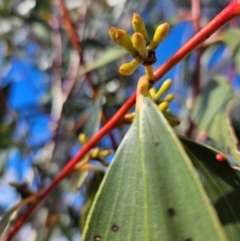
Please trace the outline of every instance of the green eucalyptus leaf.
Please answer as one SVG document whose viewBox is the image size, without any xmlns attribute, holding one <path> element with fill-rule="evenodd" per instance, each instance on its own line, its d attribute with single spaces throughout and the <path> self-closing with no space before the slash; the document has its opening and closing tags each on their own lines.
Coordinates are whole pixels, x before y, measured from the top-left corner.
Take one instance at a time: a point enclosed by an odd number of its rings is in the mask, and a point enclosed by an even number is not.
<svg viewBox="0 0 240 241">
<path fill-rule="evenodd" d="M 100 124 L 101 119 L 102 103 L 102 96 L 99 97 L 99 98 L 95 100 L 91 106 L 89 107 L 87 111 L 88 119 L 86 123 L 83 127 L 83 132 L 87 137 L 89 139 L 98 131 Z"/>
<path fill-rule="evenodd" d="M 97 48 L 101 49 L 105 47 L 103 43 L 98 40 L 94 38 L 85 38 L 87 39 L 83 39 L 81 43 L 81 45 L 83 49 L 92 48 Z"/>
<path fill-rule="evenodd" d="M 11 137 L 14 127 L 15 123 L 10 123 L 12 124 L 0 124 L 0 149 L 2 148 L 4 149 L 8 147 L 11 143 Z"/>
<path fill-rule="evenodd" d="M 240 166 L 240 153 L 238 149 L 237 148 L 237 139 L 236 139 L 234 131 L 232 127 L 229 119 L 226 113 L 227 112 L 223 110 L 223 111 L 217 113 L 214 118 L 212 123 L 208 131 L 208 134 L 215 142 L 224 153 L 229 154 L 233 157 L 235 162 Z"/>
<path fill-rule="evenodd" d="M 239 76 L 240 72 L 240 48 L 238 48 L 234 56 L 234 62 L 236 71 Z"/>
<path fill-rule="evenodd" d="M 2 176 L 5 170 L 5 168 L 7 161 L 9 157 L 9 154 L 11 150 L 11 148 L 6 148 L 8 149 L 0 149 L 0 176 Z"/>
<path fill-rule="evenodd" d="M 83 241 L 95 240 L 108 241 L 130 241 L 134 240 L 143 241 L 185 241 L 189 240 L 200 241 L 204 241 L 208 240 L 215 241 L 228 240 L 226 237 L 216 213 L 211 202 L 207 200 L 203 202 L 206 194 L 197 173 L 174 132 L 152 101 L 144 96 L 141 109 L 137 109 L 136 116 L 133 123 L 121 144 L 109 169 L 103 181 L 96 197 L 83 233 Z"/>
<path fill-rule="evenodd" d="M 221 35 L 221 40 L 227 45 L 233 54 L 234 56 L 234 61 L 237 73 L 240 73 L 240 32 L 239 28 L 237 28 L 233 27 L 235 28 L 230 28 L 223 32 L 222 37 Z"/>
<path fill-rule="evenodd" d="M 219 48 L 219 44 L 217 41 L 216 43 L 209 45 L 204 51 L 201 57 L 201 61 L 205 64 L 208 65 L 210 60 L 212 59 L 212 57 L 216 52 Z"/>
<path fill-rule="evenodd" d="M 17 208 L 17 206 L 14 206 L 14 207 L 10 209 L 1 217 L 0 222 L 0 238 L 1 238 L 9 227 L 9 226 L 11 222 L 12 217 Z"/>
<path fill-rule="evenodd" d="M 239 143 L 240 139 L 240 110 L 239 105 L 240 107 L 240 89 L 234 91 L 234 95 L 232 101 L 231 107 L 229 113 L 229 114 L 231 121 L 233 127 Z M 240 148 L 240 145 L 238 145 L 239 146 Z"/>
<path fill-rule="evenodd" d="M 33 22 L 32 23 L 32 30 L 35 35 L 40 39 L 42 40 L 40 41 L 44 41 L 49 44 L 51 40 L 50 30 L 48 26 L 40 22 L 35 21 Z"/>
<path fill-rule="evenodd" d="M 79 222 L 80 226 L 80 230 L 82 231 L 85 225 L 86 220 L 94 199 L 99 188 L 101 182 L 102 182 L 104 175 L 104 173 L 102 172 L 95 172 L 93 176 L 86 185 L 86 189 L 85 198 L 84 196 L 85 202 L 83 208 L 81 209 L 81 213 Z"/>
<path fill-rule="evenodd" d="M 76 184 L 76 188 L 79 189 L 83 186 L 88 176 L 89 172 L 88 170 L 84 170 L 86 171 L 82 171 L 78 173 L 78 175 Z"/>
<path fill-rule="evenodd" d="M 218 152 L 213 149 L 206 146 L 201 145 L 186 138 L 180 137 L 181 142 L 183 143 L 184 147 L 193 163 L 199 172 L 206 191 L 208 196 L 211 200 L 217 212 L 224 229 L 230 241 L 239 241 L 240 225 L 240 211 L 239 207 L 240 199 L 240 173 L 232 168 L 226 160 L 221 162 L 216 160 L 216 155 Z"/>
<path fill-rule="evenodd" d="M 92 63 L 80 68 L 80 73 L 78 74 L 82 75 L 86 74 L 86 73 L 99 68 L 103 67 L 108 64 L 117 60 L 127 54 L 126 50 L 121 47 L 117 46 L 113 46 L 106 49 L 103 54 L 99 57 Z"/>
<path fill-rule="evenodd" d="M 221 37 L 222 41 L 226 43 L 229 48 L 230 48 L 232 52 L 234 52 L 239 48 L 240 44 L 240 32 L 239 28 L 230 28 L 223 32 L 223 33 Z"/>
<path fill-rule="evenodd" d="M 197 98 L 196 101 L 195 107 L 191 115 L 192 120 L 198 125 L 200 129 L 208 130 L 214 118 L 218 111 L 225 107 L 232 96 L 232 90 L 225 77 L 221 76 L 217 76 L 207 84 L 200 93 Z"/>
</svg>

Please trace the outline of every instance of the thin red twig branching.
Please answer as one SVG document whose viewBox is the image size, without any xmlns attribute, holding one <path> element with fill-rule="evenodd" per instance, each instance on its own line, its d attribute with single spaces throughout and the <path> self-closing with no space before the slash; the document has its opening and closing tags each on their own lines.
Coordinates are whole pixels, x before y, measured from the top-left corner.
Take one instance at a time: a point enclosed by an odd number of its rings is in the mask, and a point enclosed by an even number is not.
<svg viewBox="0 0 240 241">
<path fill-rule="evenodd" d="M 78 36 L 74 25 L 70 18 L 68 11 L 65 5 L 64 0 L 60 0 L 59 3 L 60 3 L 60 7 L 62 11 L 63 16 L 63 20 L 65 25 L 66 30 L 70 39 L 70 41 L 73 47 L 77 52 L 79 55 L 80 61 L 80 65 L 84 65 L 85 63 L 81 46 L 79 42 L 79 38 Z M 95 96 L 96 98 L 97 94 L 95 88 L 91 80 L 90 79 L 89 73 L 86 73 L 86 78 L 87 82 L 93 91 L 94 98 Z"/>
<path fill-rule="evenodd" d="M 79 38 L 76 31 L 75 27 L 69 15 L 68 11 L 64 2 L 64 0 L 60 0 L 59 3 L 63 16 L 63 18 L 66 30 L 69 36 L 71 43 L 73 47 L 77 52 L 79 56 L 80 60 L 80 65 L 84 65 L 85 63 L 82 49 L 80 43 Z M 86 73 L 85 76 L 86 80 L 88 84 L 91 88 L 93 93 L 93 99 L 96 99 L 98 96 L 98 92 L 91 80 L 90 73 Z M 109 136 L 111 140 L 113 149 L 116 150 L 118 145 L 117 144 L 117 140 L 116 142 L 115 137 L 110 131 Z M 102 110 L 102 120 L 104 120 L 104 122 L 102 122 L 103 126 L 105 123 L 106 125 L 107 119 L 104 112 Z"/>
<path fill-rule="evenodd" d="M 6 241 L 10 241 L 30 216 L 41 201 L 70 173 L 72 169 L 84 156 L 93 147 L 110 131 L 114 128 L 123 117 L 133 106 L 136 100 L 136 93 L 133 94 L 125 103 L 106 125 L 95 134 L 89 141 L 67 164 L 49 186 L 45 189 L 40 192 L 37 201 L 29 207 L 25 213 L 18 219 L 14 226 L 9 232 L 5 240 Z M 201 30 L 180 49 L 166 62 L 160 67 L 156 70 L 155 75 L 156 80 L 159 80 L 161 78 L 171 69 L 184 58 L 188 55 L 195 49 L 212 34 L 234 17 L 240 15 L 240 0 L 236 0 L 232 2 L 219 14 L 206 26 Z"/>
<path fill-rule="evenodd" d="M 61 0 L 59 1 L 61 10 L 62 10 L 63 18 L 65 26 L 66 29 L 70 38 L 71 43 L 73 47 L 78 53 L 80 56 L 80 63 L 82 63 L 82 50 L 80 45 L 78 41 L 78 37 L 76 33 L 75 28 L 71 20 L 67 9 L 65 5 L 64 0 Z"/>
</svg>

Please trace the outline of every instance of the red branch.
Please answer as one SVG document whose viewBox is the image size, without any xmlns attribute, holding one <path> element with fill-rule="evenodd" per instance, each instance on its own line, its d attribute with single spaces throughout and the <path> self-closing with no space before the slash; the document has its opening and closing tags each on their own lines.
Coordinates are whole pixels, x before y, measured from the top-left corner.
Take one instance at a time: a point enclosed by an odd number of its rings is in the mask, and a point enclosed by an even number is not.
<svg viewBox="0 0 240 241">
<path fill-rule="evenodd" d="M 38 200 L 28 208 L 28 210 L 17 221 L 13 228 L 9 232 L 7 237 L 4 241 L 10 241 L 17 232 L 33 212 L 38 205 L 59 183 L 61 181 L 70 173 L 72 169 L 87 152 L 96 145 L 96 143 L 112 129 L 133 106 L 137 97 L 135 92 L 125 103 L 106 125 L 95 135 L 91 138 L 87 144 L 80 150 L 74 158 L 72 158 L 48 187 L 40 192 L 39 195 Z M 188 55 L 204 41 L 212 34 L 225 24 L 231 19 L 239 15 L 240 15 L 240 0 L 236 0 L 232 2 L 219 14 L 206 26 L 200 31 L 191 39 L 165 63 L 161 67 L 156 70 L 155 75 L 156 80 L 161 78 L 171 69 L 184 58 Z"/>
<path fill-rule="evenodd" d="M 60 0 L 59 3 L 62 11 L 63 17 L 64 22 L 65 26 L 66 29 L 70 38 L 71 43 L 73 47 L 78 53 L 80 57 L 80 63 L 82 63 L 82 52 L 81 47 L 78 41 L 78 37 L 75 30 L 75 26 L 74 25 L 70 19 L 70 17 L 65 5 L 64 0 Z"/>
</svg>

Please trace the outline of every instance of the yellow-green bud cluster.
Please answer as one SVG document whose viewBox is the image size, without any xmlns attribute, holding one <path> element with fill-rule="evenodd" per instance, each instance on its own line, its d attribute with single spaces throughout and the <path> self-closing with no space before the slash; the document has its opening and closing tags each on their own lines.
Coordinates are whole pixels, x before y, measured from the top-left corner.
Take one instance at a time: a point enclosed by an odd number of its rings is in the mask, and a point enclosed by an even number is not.
<svg viewBox="0 0 240 241">
<path fill-rule="evenodd" d="M 99 148 L 94 148 L 92 149 L 91 149 L 89 157 L 88 155 L 89 160 L 91 159 L 98 160 L 102 161 L 102 158 L 106 158 L 108 156 L 112 153 L 112 150 L 108 149 L 104 150 L 102 150 Z M 83 145 L 85 145 L 88 141 L 87 136 L 83 133 L 81 133 L 78 137 L 79 142 Z"/>
<path fill-rule="evenodd" d="M 154 76 L 152 66 L 156 61 L 155 51 L 158 46 L 166 36 L 169 30 L 169 23 L 163 23 L 157 27 L 153 36 L 152 40 L 150 40 L 143 20 L 139 15 L 135 13 L 132 19 L 132 26 L 135 32 L 131 37 L 128 34 L 125 30 L 119 29 L 112 27 L 109 28 L 109 34 L 112 39 L 118 44 L 126 49 L 132 56 L 133 60 L 120 66 L 119 71 L 122 75 L 130 75 L 134 73 L 134 72 L 140 64 L 143 64 L 145 68 L 146 76 L 143 76 L 139 81 L 137 90 L 137 94 L 145 96 L 151 96 L 153 100 L 158 106 L 159 109 L 164 115 L 172 127 L 177 125 L 181 122 L 176 118 L 170 115 L 169 104 L 174 98 L 176 96 L 172 93 L 165 95 L 170 88 L 172 84 L 172 80 L 168 79 L 163 82 L 161 86 L 157 91 L 153 88 L 149 89 L 150 83 L 153 84 L 154 82 Z M 133 113 L 125 115 L 123 119 L 123 123 L 131 123 L 135 115 L 134 111 Z M 100 150 L 99 150 L 92 153 L 92 155 L 96 153 L 100 154 Z"/>
<path fill-rule="evenodd" d="M 158 105 L 159 110 L 163 113 L 166 118 L 171 126 L 173 127 L 180 124 L 180 121 L 176 118 L 172 116 L 171 116 L 169 108 L 169 103 L 175 98 L 175 94 L 172 93 L 168 94 L 164 97 L 163 97 L 171 87 L 172 85 L 172 80 L 170 79 L 166 79 L 168 80 L 165 80 L 157 91 L 153 88 L 150 89 L 150 93 L 154 102 L 156 102 Z M 161 98 L 162 97 L 164 98 Z"/>
<path fill-rule="evenodd" d="M 169 29 L 169 24 L 165 23 L 158 26 L 154 34 L 152 41 L 149 40 L 148 34 L 146 30 L 144 22 L 140 16 L 135 13 L 132 19 L 132 25 L 135 32 L 131 38 L 125 30 L 119 29 L 112 27 L 109 28 L 109 34 L 112 39 L 118 44 L 123 47 L 132 55 L 133 59 L 131 62 L 122 65 L 119 70 L 120 73 L 127 76 L 133 74 L 139 65 L 140 64 L 147 65 L 151 65 L 156 62 L 156 58 L 153 58 L 153 54 L 158 46 L 168 33 Z"/>
<path fill-rule="evenodd" d="M 93 150 L 92 148 L 91 154 L 91 158 L 94 159 L 104 158 L 108 156 L 112 153 L 112 150 L 101 150 L 98 148 L 94 148 Z"/>
</svg>

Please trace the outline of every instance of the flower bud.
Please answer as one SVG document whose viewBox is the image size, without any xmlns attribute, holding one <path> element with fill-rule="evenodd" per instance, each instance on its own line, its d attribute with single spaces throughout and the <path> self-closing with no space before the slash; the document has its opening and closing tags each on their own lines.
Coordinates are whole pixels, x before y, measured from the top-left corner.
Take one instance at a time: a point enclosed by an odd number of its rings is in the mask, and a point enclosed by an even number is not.
<svg viewBox="0 0 240 241">
<path fill-rule="evenodd" d="M 164 23 L 164 24 L 159 25 L 155 31 L 153 38 L 153 39 L 147 47 L 147 50 L 152 51 L 154 51 L 157 47 L 162 41 L 165 38 L 169 31 L 169 25 L 168 23 Z"/>
<path fill-rule="evenodd" d="M 133 34 L 132 38 L 132 42 L 133 46 L 138 52 L 141 58 L 144 59 L 148 56 L 147 55 L 146 42 L 142 34 L 138 32 L 137 32 Z"/>
<path fill-rule="evenodd" d="M 155 95 L 154 94 L 153 100 L 155 101 L 159 100 L 161 96 L 169 90 L 172 84 L 172 80 L 170 79 L 168 79 L 164 81 L 159 89 Z"/>
<path fill-rule="evenodd" d="M 153 98 L 154 95 L 155 97 L 156 91 L 154 87 L 149 90 L 150 94 Z"/>
<path fill-rule="evenodd" d="M 133 15 L 132 22 L 133 30 L 134 28 L 135 32 L 138 32 L 142 34 L 147 44 L 149 42 L 148 37 L 148 36 L 145 26 L 143 19 L 141 18 L 139 14 L 134 13 Z"/>
<path fill-rule="evenodd" d="M 94 159 L 99 157 L 100 149 L 98 148 L 94 148 L 93 150 L 92 148 L 91 154 L 91 158 L 93 158 Z"/>
<path fill-rule="evenodd" d="M 117 42 L 115 38 L 115 34 L 117 30 L 117 28 L 113 27 L 109 27 L 108 31 L 111 38 L 113 40 L 117 43 Z"/>
<path fill-rule="evenodd" d="M 180 120 L 175 117 L 166 115 L 167 116 L 165 116 L 167 120 L 171 127 L 174 127 L 180 124 Z"/>
<path fill-rule="evenodd" d="M 148 88 L 149 86 L 149 81 L 147 77 L 146 76 L 142 76 L 139 80 L 138 82 L 137 89 L 137 95 L 148 96 L 149 94 Z M 138 97 L 137 99 L 137 105 L 138 103 Z"/>
<path fill-rule="evenodd" d="M 165 112 L 165 113 L 170 115 L 171 113 L 170 109 L 168 108 Z"/>
<path fill-rule="evenodd" d="M 137 54 L 137 52 L 135 48 L 134 48 L 130 37 L 126 31 L 121 29 L 117 29 L 115 32 L 114 39 L 117 43 L 126 49 L 131 55 L 135 57 Z"/>
<path fill-rule="evenodd" d="M 79 142 L 83 145 L 85 145 L 86 144 L 88 140 L 87 141 L 87 136 L 83 133 L 81 133 L 78 137 Z"/>
<path fill-rule="evenodd" d="M 124 124 L 125 123 L 129 123 L 128 124 L 132 123 L 133 120 L 135 116 L 135 112 L 127 114 L 126 114 L 123 119 Z"/>
<path fill-rule="evenodd" d="M 175 98 L 175 94 L 171 93 L 171 94 L 166 95 L 162 101 L 169 102 L 170 102 Z"/>
<path fill-rule="evenodd" d="M 102 150 L 104 151 L 100 151 L 99 156 L 100 157 L 105 157 L 109 156 L 112 152 L 112 150 Z"/>
<path fill-rule="evenodd" d="M 133 74 L 134 72 L 137 68 L 141 62 L 140 58 L 138 57 L 134 58 L 131 62 L 127 63 L 126 63 L 120 66 L 119 71 L 121 74 L 127 76 Z"/>
<path fill-rule="evenodd" d="M 161 103 L 160 103 L 158 107 L 161 112 L 165 112 L 168 108 L 169 107 L 169 103 L 167 102 L 163 102 Z"/>
</svg>

